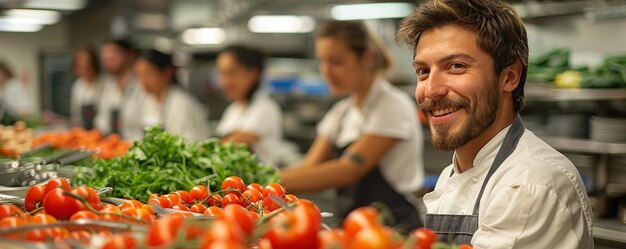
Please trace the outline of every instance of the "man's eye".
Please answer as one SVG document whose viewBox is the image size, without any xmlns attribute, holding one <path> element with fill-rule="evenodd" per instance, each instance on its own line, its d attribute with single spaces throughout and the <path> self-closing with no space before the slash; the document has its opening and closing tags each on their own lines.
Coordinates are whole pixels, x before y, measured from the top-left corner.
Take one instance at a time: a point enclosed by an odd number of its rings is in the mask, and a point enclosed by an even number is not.
<svg viewBox="0 0 626 249">
<path fill-rule="evenodd" d="M 451 65 L 451 68 L 454 70 L 460 70 L 465 68 L 465 66 L 463 64 L 459 63 L 455 63 Z"/>
<path fill-rule="evenodd" d="M 429 73 L 429 70 L 427 69 L 416 69 L 416 74 L 419 76 L 425 75 Z"/>
</svg>

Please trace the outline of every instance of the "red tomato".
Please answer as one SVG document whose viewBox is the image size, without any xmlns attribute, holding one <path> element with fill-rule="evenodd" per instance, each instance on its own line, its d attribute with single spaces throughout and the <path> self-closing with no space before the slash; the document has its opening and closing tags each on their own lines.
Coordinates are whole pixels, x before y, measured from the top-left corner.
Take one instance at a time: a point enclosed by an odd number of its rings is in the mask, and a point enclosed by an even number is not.
<svg viewBox="0 0 626 249">
<path fill-rule="evenodd" d="M 330 230 L 323 230 L 318 233 L 319 249 L 325 249 L 344 248 L 348 248 L 348 241 L 344 231 L 337 229 Z"/>
<path fill-rule="evenodd" d="M 26 221 L 28 224 L 37 225 L 42 225 L 53 224 L 57 222 L 57 219 L 50 215 L 46 214 L 37 214 L 33 216 L 27 216 Z"/>
<path fill-rule="evenodd" d="M 98 215 L 90 211 L 86 210 L 83 210 L 79 211 L 70 217 L 70 219 L 71 221 L 81 219 L 89 219 L 96 220 L 98 219 Z"/>
<path fill-rule="evenodd" d="M 122 218 L 117 215 L 114 214 L 121 214 L 121 211 L 119 207 L 112 205 L 105 205 L 102 210 L 99 211 L 103 214 L 100 215 L 100 219 L 110 221 L 117 221 L 121 219 Z"/>
<path fill-rule="evenodd" d="M 203 240 L 201 248 L 207 248 L 213 243 L 217 241 L 230 241 L 238 243 L 243 243 L 245 239 L 244 233 L 241 229 L 236 223 L 229 222 L 219 219 L 212 222 L 202 237 L 203 237 Z"/>
<path fill-rule="evenodd" d="M 59 237 L 65 237 L 69 236 L 69 232 L 68 230 L 64 228 L 54 227 L 55 228 L 39 229 L 31 230 L 26 233 L 25 239 L 31 241 L 38 241 L 42 242 Z"/>
<path fill-rule="evenodd" d="M 253 231 L 255 223 L 252 217 L 249 215 L 247 210 L 243 207 L 239 205 L 230 205 L 225 207 L 223 211 L 223 216 L 226 221 L 238 224 L 246 235 L 251 235 Z"/>
<path fill-rule="evenodd" d="M 177 210 L 190 211 L 190 209 L 186 206 L 182 204 L 176 204 L 175 206 L 174 204 L 172 208 Z"/>
<path fill-rule="evenodd" d="M 56 187 L 60 187 L 69 192 L 71 189 L 69 184 L 66 179 L 62 178 L 56 178 L 51 180 L 47 183 L 47 184 L 44 191 L 44 195 L 48 193 L 52 190 L 56 188 Z"/>
<path fill-rule="evenodd" d="M 473 246 L 465 244 L 462 244 L 458 246 L 458 249 L 473 249 Z"/>
<path fill-rule="evenodd" d="M 0 219 L 7 217 L 19 217 L 23 218 L 24 216 L 24 214 L 22 210 L 16 206 L 12 204 L 1 204 L 0 207 Z"/>
<path fill-rule="evenodd" d="M 209 196 L 209 192 L 206 186 L 202 185 L 199 185 L 194 187 L 189 191 L 190 195 L 198 201 L 203 201 Z"/>
<path fill-rule="evenodd" d="M 243 180 L 240 178 L 236 176 L 228 176 L 222 183 L 221 190 L 235 189 L 239 191 L 239 193 L 241 193 L 245 190 L 246 186 Z"/>
<path fill-rule="evenodd" d="M 151 214 L 146 210 L 142 208 L 129 208 L 122 211 L 122 214 L 131 217 L 142 220 L 149 224 L 153 222 L 155 219 L 153 215 Z"/>
<path fill-rule="evenodd" d="M 248 215 L 252 218 L 253 221 L 256 225 L 256 223 L 260 217 L 261 217 L 259 213 L 255 211 L 248 211 Z"/>
<path fill-rule="evenodd" d="M 271 198 L 264 198 L 263 201 L 263 209 L 266 210 L 273 211 L 280 208 L 282 207 Z"/>
<path fill-rule="evenodd" d="M 102 204 L 98 195 L 96 191 L 92 188 L 85 186 L 81 186 L 72 190 L 71 193 L 72 193 L 81 197 L 87 201 L 91 207 L 97 210 L 103 209 L 102 208 Z M 82 202 L 78 201 L 79 209 L 82 210 L 88 210 Z"/>
<path fill-rule="evenodd" d="M 204 205 L 200 203 L 197 203 L 193 205 L 192 206 L 190 209 L 191 212 L 198 213 L 203 213 L 205 209 L 206 211 L 206 206 L 204 206 Z"/>
<path fill-rule="evenodd" d="M 0 228 L 13 228 L 25 225 L 26 223 L 25 219 L 22 217 L 18 217 L 11 216 L 7 217 L 0 219 Z"/>
<path fill-rule="evenodd" d="M 411 236 L 415 238 L 416 240 L 416 244 L 419 248 L 424 249 L 430 249 L 432 245 L 433 244 L 437 241 L 437 237 L 435 233 L 430 230 L 426 228 L 419 228 L 411 232 Z"/>
<path fill-rule="evenodd" d="M 295 195 L 291 194 L 287 194 L 282 198 L 288 203 L 292 203 L 297 201 L 298 199 Z"/>
<path fill-rule="evenodd" d="M 178 190 L 180 191 L 176 191 L 175 194 L 179 195 L 182 201 L 186 204 L 191 204 L 193 203 L 195 198 L 188 192 L 183 190 Z"/>
<path fill-rule="evenodd" d="M 270 221 L 268 230 L 264 237 L 269 239 L 273 249 L 299 248 L 303 249 L 310 248 L 317 248 L 318 242 L 317 233 L 321 225 L 321 217 L 319 209 L 312 203 L 306 200 L 299 200 L 296 207 L 282 214 L 272 218 Z"/>
<path fill-rule="evenodd" d="M 257 183 L 252 183 L 250 184 L 245 188 L 249 189 L 253 189 L 258 191 L 262 193 L 263 192 L 263 188 L 262 185 L 261 185 Z"/>
<path fill-rule="evenodd" d="M 206 204 L 209 206 L 221 206 L 222 201 L 222 197 L 218 194 L 213 194 L 207 199 Z"/>
<path fill-rule="evenodd" d="M 242 197 L 244 198 L 244 201 L 247 200 L 247 203 L 253 203 L 258 201 L 262 199 L 263 197 L 262 193 L 259 191 L 255 189 L 247 189 L 242 193 Z"/>
<path fill-rule="evenodd" d="M 207 216 L 218 217 L 222 217 L 223 215 L 223 213 L 222 209 L 216 206 L 211 206 L 204 210 L 203 214 Z"/>
<path fill-rule="evenodd" d="M 221 241 L 217 241 L 213 242 L 202 249 L 243 249 L 248 248 L 241 243 L 240 243 L 232 241 L 227 241 L 219 240 Z"/>
<path fill-rule="evenodd" d="M 180 195 L 171 193 L 171 194 L 166 195 L 167 198 L 170 202 L 172 206 L 180 204 L 182 204 L 182 201 Z"/>
<path fill-rule="evenodd" d="M 20 217 L 15 217 L 9 216 L 11 217 L 6 217 L 2 219 L 0 219 L 0 229 L 11 229 L 26 225 L 27 223 L 24 218 Z M 4 233 L 1 237 L 3 238 L 14 239 L 18 240 L 23 239 L 23 232 L 17 232 L 13 233 Z"/>
<path fill-rule="evenodd" d="M 154 215 L 154 208 L 150 205 L 143 204 L 141 207 L 142 208 L 146 210 L 146 211 L 152 215 Z"/>
<path fill-rule="evenodd" d="M 183 224 L 183 216 L 164 216 L 150 226 L 147 237 L 147 244 L 151 246 L 166 246 L 172 243 L 176 240 L 176 236 L 177 232 Z"/>
<path fill-rule="evenodd" d="M 76 199 L 73 198 L 64 194 L 67 191 L 62 188 L 55 188 L 49 191 L 45 196 L 43 203 L 44 209 L 46 213 L 51 215 L 60 220 L 66 220 L 70 218 L 73 214 L 79 211 L 79 204 Z"/>
<path fill-rule="evenodd" d="M 92 236 L 92 234 L 91 233 L 84 230 L 80 230 L 78 231 L 74 231 L 69 234 L 68 238 L 72 240 L 77 241 L 82 244 L 87 244 L 89 243 Z"/>
<path fill-rule="evenodd" d="M 134 238 L 128 234 L 118 234 L 108 239 L 101 248 L 102 249 L 134 249 L 138 247 L 137 241 Z"/>
<path fill-rule="evenodd" d="M 162 196 L 160 197 L 159 197 L 152 199 L 148 201 L 148 204 L 154 203 L 164 208 L 171 208 L 172 206 L 172 205 L 170 201 L 167 197 Z"/>
<path fill-rule="evenodd" d="M 160 196 L 156 193 L 153 193 L 149 195 L 148 201 L 155 198 L 157 198 Z"/>
<path fill-rule="evenodd" d="M 371 207 L 360 207 L 350 212 L 346 218 L 344 219 L 343 226 L 344 229 L 348 238 L 351 239 L 361 230 L 368 227 L 375 225 L 379 225 L 378 218 L 379 214 L 377 210 Z"/>
<path fill-rule="evenodd" d="M 143 207 L 144 204 L 136 200 L 128 200 L 123 203 L 122 203 L 120 207 L 122 210 L 128 208 L 139 208 Z"/>
<path fill-rule="evenodd" d="M 243 199 L 236 193 L 227 193 L 222 199 L 222 206 L 223 208 L 231 204 L 243 205 Z"/>
<path fill-rule="evenodd" d="M 268 185 L 263 189 L 263 195 L 264 199 L 270 198 L 269 197 L 269 195 L 272 194 L 282 198 L 286 193 L 286 192 L 283 186 L 277 183 L 272 183 Z"/>
<path fill-rule="evenodd" d="M 35 186 L 30 187 L 25 196 L 25 207 L 28 212 L 35 210 L 37 206 L 41 207 L 45 194 L 45 186 L 37 185 L 33 185 Z"/>
<path fill-rule="evenodd" d="M 364 249 L 371 249 L 392 248 L 393 244 L 392 238 L 391 234 L 387 231 L 380 225 L 375 225 L 366 227 L 359 231 L 350 242 L 350 246 L 347 248 Z"/>
</svg>

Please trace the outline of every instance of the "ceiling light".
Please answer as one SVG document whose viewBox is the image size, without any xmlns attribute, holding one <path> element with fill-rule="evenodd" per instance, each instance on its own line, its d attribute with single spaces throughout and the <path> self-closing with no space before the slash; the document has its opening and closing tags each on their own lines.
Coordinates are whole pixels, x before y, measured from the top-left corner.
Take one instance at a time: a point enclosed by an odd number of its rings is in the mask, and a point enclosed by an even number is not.
<svg viewBox="0 0 626 249">
<path fill-rule="evenodd" d="M 248 27 L 250 31 L 257 33 L 307 33 L 312 32 L 315 28 L 315 21 L 312 17 L 306 16 L 278 15 L 274 16 L 270 15 L 259 15 L 251 18 L 248 23 Z"/>
<path fill-rule="evenodd" d="M 204 45 L 219 44 L 225 41 L 226 36 L 224 30 L 221 28 L 194 28 L 192 29 L 188 29 L 184 31 L 181 38 L 184 43 L 192 45 Z"/>
<path fill-rule="evenodd" d="M 4 19 L 0 19 L 0 31 L 15 32 L 36 32 L 42 29 L 42 25 L 38 24 L 22 24 L 18 23 L 10 22 Z"/>
<path fill-rule="evenodd" d="M 360 4 L 338 5 L 331 8 L 331 15 L 334 19 L 341 20 L 349 20 L 372 19 L 401 18 L 405 17 L 410 14 L 415 5 L 408 3 L 372 3 L 370 4 Z"/>
<path fill-rule="evenodd" d="M 47 25 L 57 23 L 60 19 L 60 13 L 56 11 L 46 10 L 40 10 L 18 9 L 6 10 L 5 15 L 6 15 L 5 19 L 10 22 L 18 24 L 36 24 Z"/>
<path fill-rule="evenodd" d="M 24 4 L 24 8 L 43 9 L 66 10 L 78 10 L 84 8 L 86 4 L 86 0 L 27 0 Z"/>
</svg>

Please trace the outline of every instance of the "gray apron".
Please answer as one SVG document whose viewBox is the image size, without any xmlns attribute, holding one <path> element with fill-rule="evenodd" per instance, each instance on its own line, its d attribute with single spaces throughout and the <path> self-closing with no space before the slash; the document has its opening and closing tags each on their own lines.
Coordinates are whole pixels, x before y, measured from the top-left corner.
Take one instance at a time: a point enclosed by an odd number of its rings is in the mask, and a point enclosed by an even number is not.
<svg viewBox="0 0 626 249">
<path fill-rule="evenodd" d="M 391 185 L 383 176 L 380 169 L 381 165 L 377 164 L 373 169 L 355 183 L 337 190 L 337 208 L 340 217 L 344 218 L 353 210 L 359 207 L 367 206 L 373 203 L 381 203 L 387 208 L 394 220 L 385 225 L 393 226 L 401 232 L 405 233 L 417 228 L 422 227 L 422 223 L 419 217 L 416 207 L 411 203 L 407 199 L 404 195 L 396 191 Z M 345 151 L 351 144 L 340 147 L 333 143 L 333 157 L 339 159 Z M 343 113 L 339 123 L 338 122 L 339 129 L 337 134 L 340 134 L 342 129 L 342 123 L 346 115 L 349 107 Z"/>
<path fill-rule="evenodd" d="M 503 162 L 512 154 L 525 130 L 522 120 L 518 115 L 508 131 L 498 152 L 484 180 L 474 207 L 473 214 L 469 215 L 439 214 L 433 214 L 427 213 L 425 216 L 425 226 L 436 233 L 439 241 L 444 241 L 454 242 L 458 244 L 471 244 L 471 240 L 474 234 L 478 229 L 478 217 L 480 201 L 486 186 L 490 178 Z M 453 169 L 450 175 L 451 177 L 454 173 Z"/>
</svg>

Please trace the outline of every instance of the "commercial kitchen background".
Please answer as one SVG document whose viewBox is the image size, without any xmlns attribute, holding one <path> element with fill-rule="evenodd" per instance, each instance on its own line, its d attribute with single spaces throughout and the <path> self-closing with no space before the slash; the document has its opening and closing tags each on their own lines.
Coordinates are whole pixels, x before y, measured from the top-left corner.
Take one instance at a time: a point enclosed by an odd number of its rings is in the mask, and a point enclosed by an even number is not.
<svg viewBox="0 0 626 249">
<path fill-rule="evenodd" d="M 215 78 L 214 60 L 218 51 L 228 44 L 244 44 L 262 49 L 270 55 L 265 86 L 283 107 L 285 143 L 279 148 L 281 163 L 285 165 L 297 161 L 307 149 L 315 135 L 314 126 L 336 99 L 329 96 L 319 73 L 313 50 L 313 35 L 316 27 L 325 20 L 347 18 L 335 7 L 339 5 L 390 1 L 287 0 L 14 0 L 0 0 L 0 57 L 11 64 L 16 76 L 27 83 L 29 92 L 37 107 L 38 115 L 54 113 L 60 117 L 69 115 L 69 92 L 74 78 L 71 72 L 71 57 L 74 49 L 87 45 L 96 47 L 113 38 L 129 38 L 140 49 L 155 47 L 173 52 L 180 71 L 178 77 L 210 110 L 210 119 L 215 125 L 226 105 Z M 527 87 L 528 106 L 523 114 L 528 127 L 542 136 L 553 146 L 567 154 L 579 168 L 594 202 L 596 215 L 605 217 L 596 221 L 596 239 L 626 242 L 626 226 L 615 218 L 618 206 L 626 209 L 626 202 L 616 198 L 626 193 L 626 141 L 604 141 L 594 138 L 594 122 L 600 122 L 595 116 L 623 117 L 626 112 L 626 89 L 596 90 L 556 90 L 550 87 L 551 82 L 528 82 Z M 531 57 L 554 48 L 568 48 L 570 67 L 585 65 L 598 68 L 608 54 L 626 54 L 626 1 L 561 1 L 512 1 L 525 22 L 528 31 Z M 388 17 L 376 17 L 369 14 L 385 14 L 381 9 L 353 11 L 357 19 L 364 19 L 369 28 L 380 37 L 392 53 L 396 64 L 389 74 L 389 80 L 413 96 L 415 80 L 411 64 L 411 49 L 395 43 L 394 36 L 397 23 L 417 1 L 393 1 L 400 7 Z M 450 163 L 451 153 L 434 150 L 429 144 L 427 128 L 424 157 L 427 174 L 437 175 L 444 166 Z M 8 21 L 14 8 L 55 10 L 45 15 L 39 24 L 17 24 Z M 256 18 L 260 15 L 290 15 L 293 20 L 281 20 L 277 23 Z M 625 121 L 614 130 L 618 133 L 626 130 Z M 49 126 L 61 128 L 66 124 L 61 122 Z"/>
</svg>

